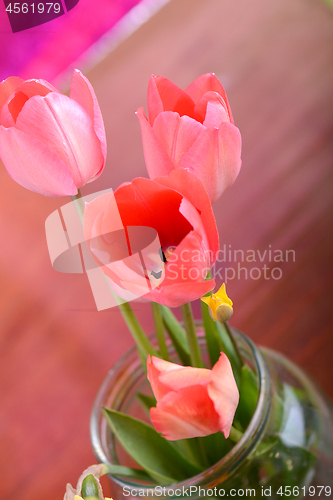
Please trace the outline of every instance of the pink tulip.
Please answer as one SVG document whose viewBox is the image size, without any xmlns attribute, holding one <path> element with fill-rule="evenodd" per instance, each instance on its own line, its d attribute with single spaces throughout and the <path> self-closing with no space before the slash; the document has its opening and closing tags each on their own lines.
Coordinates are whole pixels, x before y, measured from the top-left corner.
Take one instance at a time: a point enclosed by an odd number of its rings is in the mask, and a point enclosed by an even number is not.
<svg viewBox="0 0 333 500">
<path fill-rule="evenodd" d="M 33 79 L 25 81 L 19 78 L 12 77 L 0 83 L 0 156 L 9 175 L 17 182 L 30 190 L 49 196 L 76 195 L 79 188 L 98 177 L 103 172 L 106 156 L 106 141 L 102 115 L 92 86 L 79 70 L 75 70 L 72 77 L 70 97 L 63 95 L 46 81 Z"/>
<path fill-rule="evenodd" d="M 239 399 L 238 389 L 233 374 L 229 360 L 225 354 L 221 353 L 220 358 L 211 370 L 178 365 L 153 356 L 147 358 L 147 376 L 157 401 L 157 406 L 149 411 L 151 420 L 155 428 L 162 436 L 171 441 L 188 438 L 206 436 L 220 431 L 228 438 Z"/>
<path fill-rule="evenodd" d="M 209 73 L 201 76 L 189 85 L 184 91 L 169 80 L 161 76 L 151 76 L 148 88 L 148 103 L 149 121 L 145 115 L 143 108 L 138 109 L 137 113 L 141 128 L 144 152 L 147 167 L 150 178 L 166 175 L 172 170 L 178 167 L 191 171 L 201 179 L 209 195 L 212 203 L 216 201 L 225 190 L 233 184 L 239 172 L 241 165 L 241 136 L 239 130 L 235 127 L 228 101 L 224 89 L 214 74 Z"/>
<path fill-rule="evenodd" d="M 89 250 L 103 271 L 110 279 L 110 283 L 115 292 L 125 300 L 132 300 L 128 293 L 171 307 L 175 307 L 199 298 L 214 288 L 215 280 L 204 280 L 216 259 L 219 246 L 217 229 L 209 198 L 202 184 L 196 176 L 182 169 L 178 169 L 171 172 L 169 176 L 153 180 L 138 178 L 122 185 L 113 193 L 103 195 L 86 205 L 84 217 L 84 231 Z M 155 255 L 149 256 L 153 267 L 146 263 L 148 275 L 143 274 L 141 260 L 123 258 L 121 240 L 118 246 L 113 245 L 112 234 L 119 230 L 119 216 L 115 211 L 115 199 L 122 223 L 127 229 L 144 227 L 152 228 L 157 232 L 163 252 L 160 256 L 155 248 Z M 155 278 L 155 287 L 151 287 L 153 271 Z M 124 247 L 126 248 L 126 239 L 124 235 Z M 115 262 L 117 253 L 119 260 Z"/>
</svg>

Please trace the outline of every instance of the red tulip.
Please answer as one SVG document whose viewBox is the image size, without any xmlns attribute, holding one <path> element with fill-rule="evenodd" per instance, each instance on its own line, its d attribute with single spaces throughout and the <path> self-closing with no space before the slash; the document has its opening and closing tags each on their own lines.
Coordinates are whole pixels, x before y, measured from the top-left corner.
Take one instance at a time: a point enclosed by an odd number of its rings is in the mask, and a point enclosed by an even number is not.
<svg viewBox="0 0 333 500">
<path fill-rule="evenodd" d="M 145 115 L 142 107 L 137 112 L 142 134 L 144 153 L 149 176 L 153 179 L 158 176 L 166 175 L 175 168 L 180 167 L 192 172 L 200 178 L 208 193 L 213 204 L 225 190 L 233 184 L 239 172 L 241 165 L 241 136 L 239 130 L 235 127 L 228 101 L 224 89 L 214 74 L 205 74 L 196 79 L 184 91 L 169 80 L 161 76 L 151 76 L 148 88 L 148 101 L 149 121 Z"/>
<path fill-rule="evenodd" d="M 153 180 L 138 178 L 122 185 L 113 193 L 103 195 L 86 205 L 84 220 L 85 237 L 90 251 L 95 260 L 110 279 L 111 286 L 122 299 L 129 300 L 138 297 L 157 302 L 166 306 L 175 307 L 199 298 L 214 288 L 215 280 L 205 280 L 208 271 L 216 260 L 218 249 L 218 235 L 216 225 L 209 198 L 202 184 L 196 176 L 182 169 L 176 169 L 168 176 Z M 147 269 L 143 273 L 142 258 L 128 257 L 123 248 L 127 250 L 126 241 L 134 228 L 152 228 L 158 233 L 159 243 L 147 258 L 143 257 Z M 123 239 L 123 244 L 120 237 L 115 245 L 111 235 L 120 229 L 120 218 L 128 233 Z M 134 247 L 139 248 L 138 242 L 134 241 Z M 161 246 L 162 252 L 157 252 Z"/>
<path fill-rule="evenodd" d="M 102 115 L 93 89 L 89 82 L 79 71 L 75 70 L 71 81 L 70 97 L 63 95 L 46 81 L 36 79 L 24 81 L 20 78 L 12 77 L 0 83 L 0 156 L 8 173 L 16 182 L 29 189 L 47 196 L 76 195 L 79 188 L 98 177 L 104 168 L 106 155 L 106 141 Z"/>
<path fill-rule="evenodd" d="M 147 376 L 157 401 L 157 408 L 151 408 L 150 412 L 151 420 L 156 430 L 169 440 L 176 440 L 209 435 L 220 431 L 228 438 L 239 399 L 238 389 L 233 374 L 229 360 L 225 354 L 221 353 L 220 358 L 211 370 L 178 365 L 153 356 L 147 358 Z"/>
</svg>

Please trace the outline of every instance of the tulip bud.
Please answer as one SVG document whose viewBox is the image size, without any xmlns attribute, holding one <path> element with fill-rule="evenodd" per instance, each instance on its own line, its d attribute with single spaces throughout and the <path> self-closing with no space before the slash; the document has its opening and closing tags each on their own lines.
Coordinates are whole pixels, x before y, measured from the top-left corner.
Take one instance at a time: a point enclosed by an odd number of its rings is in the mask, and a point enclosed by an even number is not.
<svg viewBox="0 0 333 500">
<path fill-rule="evenodd" d="M 151 421 L 157 432 L 161 433 L 163 437 L 170 441 L 211 435 L 219 431 L 223 433 L 226 439 L 228 438 L 239 399 L 239 393 L 234 377 L 230 362 L 225 354 L 221 353 L 219 358 L 211 369 L 183 366 L 152 356 L 147 358 L 147 376 L 157 402 L 156 406 L 150 409 Z"/>
<path fill-rule="evenodd" d="M 64 500 L 113 500 L 109 498 L 104 497 L 100 483 L 99 478 L 103 475 L 107 474 L 108 470 L 108 466 L 104 464 L 99 464 L 97 465 L 93 465 L 87 468 L 81 475 L 78 481 L 77 485 L 75 490 L 70 484 L 67 484 L 65 493 Z"/>
<path fill-rule="evenodd" d="M 141 129 L 144 153 L 148 172 L 150 178 L 164 176 L 175 169 L 181 168 L 191 172 L 197 176 L 203 184 L 213 204 L 226 189 L 230 187 L 236 179 L 241 166 L 241 135 L 239 129 L 235 126 L 225 90 L 214 74 L 208 72 L 194 80 L 184 91 L 168 79 L 161 76 L 152 76 L 149 82 L 148 91 L 148 119 L 145 114 L 143 108 L 139 108 L 137 112 Z"/>
<path fill-rule="evenodd" d="M 223 323 L 229 320 L 233 313 L 233 302 L 229 298 L 226 293 L 225 284 L 223 284 L 217 293 L 207 297 L 202 297 L 201 300 L 207 304 L 209 308 L 209 312 L 213 320 L 218 322 Z"/>
<path fill-rule="evenodd" d="M 85 477 L 82 483 L 81 495 L 84 500 L 86 500 L 89 498 L 99 498 L 98 486 L 94 477 L 91 473 L 89 475 Z"/>
<path fill-rule="evenodd" d="M 94 91 L 90 83 L 79 71 L 75 70 L 71 81 L 70 97 L 62 94 L 50 84 L 43 80 L 33 79 L 25 81 L 19 78 L 11 77 L 0 83 L 0 157 L 9 175 L 23 187 L 47 196 L 77 195 L 78 189 L 97 178 L 104 169 L 106 157 L 106 139 L 102 116 Z"/>
<path fill-rule="evenodd" d="M 233 313 L 233 308 L 228 304 L 223 304 L 217 307 L 215 312 L 216 320 L 221 323 L 224 323 L 229 320 Z"/>
</svg>

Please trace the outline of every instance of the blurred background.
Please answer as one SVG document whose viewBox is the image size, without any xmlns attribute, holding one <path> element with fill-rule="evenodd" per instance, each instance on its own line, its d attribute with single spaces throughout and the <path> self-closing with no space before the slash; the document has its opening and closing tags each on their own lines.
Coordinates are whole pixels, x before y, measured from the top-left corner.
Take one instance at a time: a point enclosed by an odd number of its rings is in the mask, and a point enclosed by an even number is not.
<svg viewBox="0 0 333 500">
<path fill-rule="evenodd" d="M 0 9 L 1 79 L 13 75 L 48 79 L 66 93 L 73 66 L 81 69 L 93 85 L 103 113 L 108 141 L 107 167 L 99 179 L 83 188 L 83 194 L 92 193 L 146 175 L 139 126 L 135 113 L 138 107 L 146 105 L 147 84 L 151 74 L 162 74 L 184 88 L 200 74 L 214 72 L 226 89 L 236 123 L 243 136 L 243 166 L 237 181 L 214 205 L 222 250 L 253 250 L 257 256 L 254 262 L 241 262 L 241 253 L 217 264 L 214 270 L 218 286 L 225 280 L 226 267 L 235 269 L 228 273 L 227 290 L 234 303 L 234 315 L 230 322 L 260 344 L 280 351 L 307 370 L 333 399 L 332 229 L 333 187 L 333 10 L 322 0 L 180 0 L 161 1 L 81 0 L 70 12 L 47 24 L 18 33 L 12 34 L 4 7 Z M 45 240 L 45 221 L 49 214 L 70 200 L 66 198 L 46 198 L 26 190 L 14 182 L 2 166 L 0 208 L 0 442 L 1 498 L 27 500 L 63 498 L 67 481 L 75 485 L 80 473 L 95 460 L 89 443 L 89 417 L 95 395 L 108 370 L 133 342 L 117 309 L 97 312 L 86 275 L 59 274 L 52 269 Z M 149 304 L 131 303 L 147 332 L 154 330 Z M 269 250 L 281 252 L 282 261 L 269 260 Z M 194 303 L 195 314 L 199 316 L 199 303 Z M 263 265 L 270 269 L 264 276 Z"/>
</svg>

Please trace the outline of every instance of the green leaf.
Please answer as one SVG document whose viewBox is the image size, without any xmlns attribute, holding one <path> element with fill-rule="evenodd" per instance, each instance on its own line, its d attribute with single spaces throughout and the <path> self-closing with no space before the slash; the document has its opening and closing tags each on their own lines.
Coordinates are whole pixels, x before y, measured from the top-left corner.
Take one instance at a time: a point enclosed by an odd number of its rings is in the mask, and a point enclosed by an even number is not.
<svg viewBox="0 0 333 500">
<path fill-rule="evenodd" d="M 223 458 L 235 445 L 230 439 L 225 439 L 224 435 L 220 432 L 215 433 L 201 438 L 202 444 L 205 450 L 207 458 L 210 464 L 213 465 Z"/>
<path fill-rule="evenodd" d="M 123 447 L 130 456 L 159 484 L 168 484 L 180 481 L 198 474 L 200 470 L 185 460 L 167 440 L 157 433 L 155 429 L 143 422 L 128 415 L 112 410 L 103 408 L 103 412 L 112 430 Z"/>
<path fill-rule="evenodd" d="M 149 416 L 149 412 L 150 408 L 155 407 L 157 403 L 156 398 L 153 396 L 149 396 L 144 394 L 138 393 L 136 396 L 138 399 L 142 407 Z"/>
<path fill-rule="evenodd" d="M 221 349 L 220 348 L 218 340 L 218 334 L 215 323 L 211 317 L 209 313 L 208 305 L 201 301 L 202 313 L 206 339 L 207 346 L 210 359 L 211 363 L 211 367 L 215 365 L 219 358 Z"/>
<path fill-rule="evenodd" d="M 119 465 L 105 464 L 105 468 L 107 469 L 105 473 L 107 474 L 114 475 L 125 476 L 130 477 L 134 479 L 144 480 L 148 481 L 152 479 L 151 478 L 145 471 Z"/>
<path fill-rule="evenodd" d="M 252 370 L 246 365 L 244 365 L 241 370 L 239 389 L 240 398 L 238 407 L 235 414 L 235 420 L 239 421 L 244 431 L 246 429 L 254 413 L 257 404 L 258 394 L 258 384 L 256 376 Z"/>
<path fill-rule="evenodd" d="M 204 463 L 204 457 L 201 449 L 199 445 L 199 440 L 203 438 L 186 438 L 188 439 L 183 439 L 169 442 L 185 459 L 196 467 L 197 467 L 202 471 L 206 469 L 211 464 L 207 463 Z"/>
<path fill-rule="evenodd" d="M 218 342 L 220 347 L 219 351 L 223 351 L 227 356 L 231 364 L 234 376 L 238 387 L 239 387 L 241 376 L 241 363 L 239 358 L 236 352 L 232 342 L 227 331 L 226 330 L 225 326 L 216 321 L 214 324 L 217 330 L 217 334 Z"/>
<path fill-rule="evenodd" d="M 177 319 L 168 307 L 164 306 L 161 306 L 161 310 L 165 326 L 171 340 L 182 363 L 187 366 L 191 366 L 189 351 L 189 347 L 187 341 L 186 334 L 184 330 Z"/>
</svg>

